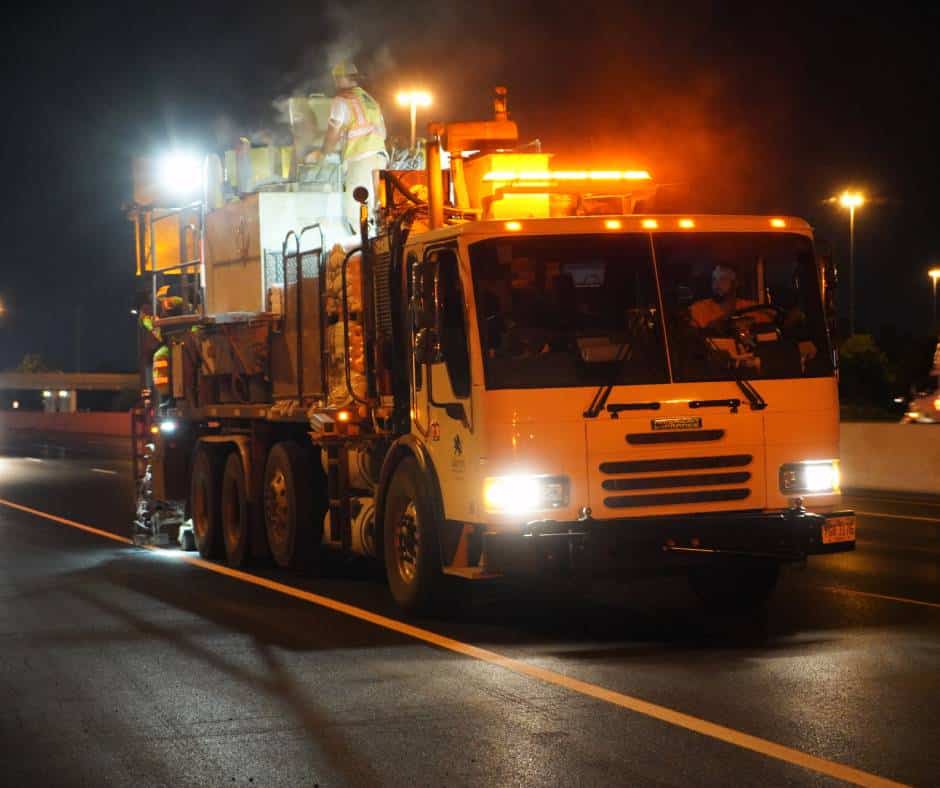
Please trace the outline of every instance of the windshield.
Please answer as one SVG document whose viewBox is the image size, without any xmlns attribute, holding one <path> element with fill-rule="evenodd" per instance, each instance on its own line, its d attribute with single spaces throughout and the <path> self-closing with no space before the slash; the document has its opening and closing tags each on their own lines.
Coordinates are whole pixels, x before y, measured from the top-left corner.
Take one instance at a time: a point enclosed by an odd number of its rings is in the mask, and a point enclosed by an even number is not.
<svg viewBox="0 0 940 788">
<path fill-rule="evenodd" d="M 648 234 L 619 235 L 521 237 L 490 239 L 469 245 L 487 389 L 546 388 L 668 382 L 666 355 L 662 335 L 659 305 Z"/>
<path fill-rule="evenodd" d="M 701 234 L 656 234 L 653 241 L 660 278 L 671 356 L 673 379 L 678 382 L 743 378 L 762 379 L 816 377 L 834 374 L 819 289 L 819 280 L 811 241 L 804 236 L 774 233 L 705 233 Z"/>
</svg>

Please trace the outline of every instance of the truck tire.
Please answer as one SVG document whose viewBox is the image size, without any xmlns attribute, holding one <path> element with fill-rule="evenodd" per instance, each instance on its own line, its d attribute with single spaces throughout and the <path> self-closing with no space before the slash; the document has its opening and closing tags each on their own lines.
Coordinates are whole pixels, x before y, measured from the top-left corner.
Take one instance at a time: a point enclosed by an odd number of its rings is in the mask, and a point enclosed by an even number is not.
<svg viewBox="0 0 940 788">
<path fill-rule="evenodd" d="M 265 528 L 271 555 L 278 566 L 295 569 L 315 563 L 322 535 L 322 514 L 318 520 L 315 516 L 313 495 L 314 479 L 309 458 L 297 443 L 290 441 L 276 443 L 271 449 L 266 462 L 264 480 L 264 514 Z"/>
<path fill-rule="evenodd" d="M 384 554 L 387 577 L 392 595 L 398 605 L 407 612 L 416 614 L 436 612 L 443 601 L 443 577 L 438 536 L 438 516 L 432 503 L 434 494 L 414 457 L 407 457 L 395 469 L 385 497 L 384 528 Z"/>
<path fill-rule="evenodd" d="M 221 525 L 226 557 L 228 565 L 236 568 L 246 565 L 249 554 L 249 534 L 250 524 L 247 494 L 247 485 L 241 457 L 238 451 L 230 451 L 224 466 L 221 485 Z"/>
<path fill-rule="evenodd" d="M 199 445 L 194 452 L 191 475 L 190 502 L 195 543 L 201 557 L 208 559 L 220 557 L 222 550 L 222 538 L 220 516 L 221 475 L 217 458 L 206 446 Z"/>
<path fill-rule="evenodd" d="M 689 574 L 689 579 L 692 589 L 706 608 L 721 611 L 729 612 L 753 610 L 763 606 L 773 594 L 779 577 L 779 564 L 772 562 L 755 562 L 737 564 L 717 565 L 692 568 Z"/>
</svg>

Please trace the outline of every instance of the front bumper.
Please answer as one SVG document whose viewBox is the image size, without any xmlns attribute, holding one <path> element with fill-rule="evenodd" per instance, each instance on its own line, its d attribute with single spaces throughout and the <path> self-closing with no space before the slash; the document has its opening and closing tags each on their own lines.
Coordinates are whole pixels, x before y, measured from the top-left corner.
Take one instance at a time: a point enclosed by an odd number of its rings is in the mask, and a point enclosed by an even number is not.
<svg viewBox="0 0 940 788">
<path fill-rule="evenodd" d="M 803 561 L 807 556 L 855 550 L 855 539 L 826 544 L 823 538 L 824 527 L 829 520 L 855 518 L 851 510 L 819 514 L 800 510 L 727 512 L 687 516 L 583 521 L 565 524 L 551 521 L 528 524 L 518 533 L 487 533 L 482 537 L 486 574 L 533 575 L 562 572 L 589 572 L 593 574 L 627 571 L 676 569 L 715 560 L 741 558 L 772 560 L 782 563 Z"/>
</svg>

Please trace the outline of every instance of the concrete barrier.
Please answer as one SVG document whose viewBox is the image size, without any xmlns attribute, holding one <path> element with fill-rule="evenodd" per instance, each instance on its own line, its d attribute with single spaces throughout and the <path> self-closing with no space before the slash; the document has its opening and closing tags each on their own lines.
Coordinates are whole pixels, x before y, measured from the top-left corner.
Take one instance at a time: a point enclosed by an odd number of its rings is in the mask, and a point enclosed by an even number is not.
<svg viewBox="0 0 940 788">
<path fill-rule="evenodd" d="M 63 433 L 129 437 L 131 428 L 130 414 L 126 412 L 100 412 L 54 413 L 6 411 L 0 413 L 0 436 L 4 433 L 29 432 L 46 434 Z"/>
<path fill-rule="evenodd" d="M 868 489 L 940 494 L 940 425 L 924 425 L 864 422 L 846 422 L 841 425 L 841 458 L 842 486 L 847 489 Z"/>
</svg>

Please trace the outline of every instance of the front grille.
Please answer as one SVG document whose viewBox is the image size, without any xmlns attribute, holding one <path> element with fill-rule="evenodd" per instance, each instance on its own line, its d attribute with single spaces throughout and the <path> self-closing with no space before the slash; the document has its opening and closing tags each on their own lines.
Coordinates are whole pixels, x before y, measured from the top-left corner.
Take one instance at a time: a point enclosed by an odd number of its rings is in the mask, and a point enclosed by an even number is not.
<svg viewBox="0 0 940 788">
<path fill-rule="evenodd" d="M 609 508 L 626 508 L 648 506 L 659 506 L 717 502 L 742 500 L 750 495 L 750 489 L 715 490 L 708 490 L 689 492 L 609 497 L 604 499 L 604 504 Z"/>
<path fill-rule="evenodd" d="M 604 505 L 611 509 L 695 504 L 744 500 L 751 495 L 751 490 L 745 486 L 753 477 L 749 470 L 738 470 L 719 472 L 689 473 L 689 471 L 707 471 L 742 468 L 751 464 L 753 457 L 748 454 L 604 462 L 598 468 L 603 475 L 622 477 L 604 479 L 600 484 L 605 493 L 614 492 L 668 490 L 679 488 L 710 488 L 706 489 L 692 489 L 679 492 L 656 492 L 632 495 L 609 495 L 603 499 Z M 637 476 L 636 474 L 683 472 L 670 475 Z M 716 487 L 727 487 L 730 489 L 713 489 Z"/>
<path fill-rule="evenodd" d="M 607 475 L 674 471 L 715 469 L 719 468 L 742 467 L 749 465 L 754 457 L 750 455 L 738 455 L 714 456 L 670 459 L 605 462 L 600 465 L 600 472 Z"/>
<path fill-rule="evenodd" d="M 647 477 L 604 480 L 602 484 L 603 489 L 612 491 L 657 489 L 702 486 L 716 486 L 742 484 L 750 480 L 751 476 L 749 472 L 683 475 L 660 477 Z"/>
<path fill-rule="evenodd" d="M 689 442 L 703 442 L 720 440 L 726 434 L 721 428 L 711 430 L 701 430 L 693 432 L 665 432 L 643 433 L 633 433 L 626 436 L 627 442 L 633 445 L 644 445 Z"/>
</svg>

